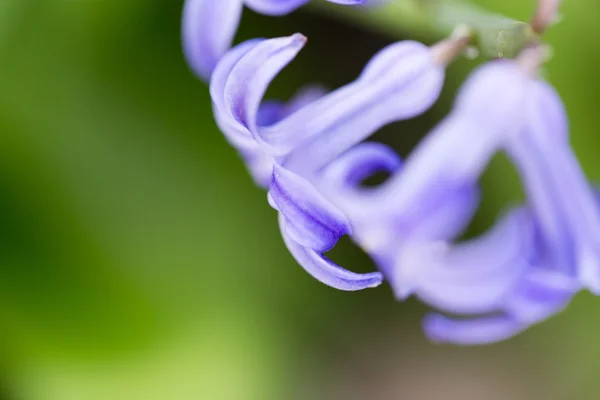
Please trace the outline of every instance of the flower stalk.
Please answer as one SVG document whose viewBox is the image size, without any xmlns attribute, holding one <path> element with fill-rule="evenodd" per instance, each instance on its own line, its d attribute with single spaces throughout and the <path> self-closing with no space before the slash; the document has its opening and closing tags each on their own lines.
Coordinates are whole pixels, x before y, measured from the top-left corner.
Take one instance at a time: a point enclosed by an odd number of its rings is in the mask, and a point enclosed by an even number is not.
<svg viewBox="0 0 600 400">
<path fill-rule="evenodd" d="M 457 26 L 468 26 L 473 33 L 472 44 L 483 58 L 514 58 L 526 46 L 538 40 L 538 34 L 544 30 L 539 28 L 546 23 L 548 11 L 544 11 L 541 15 L 532 19 L 532 24 L 501 16 L 461 0 L 391 0 L 387 4 L 371 8 L 363 7 L 340 7 L 324 2 L 311 2 L 310 7 L 314 12 L 335 16 L 386 34 L 399 38 L 409 35 L 425 41 L 437 41 L 449 36 Z"/>
</svg>

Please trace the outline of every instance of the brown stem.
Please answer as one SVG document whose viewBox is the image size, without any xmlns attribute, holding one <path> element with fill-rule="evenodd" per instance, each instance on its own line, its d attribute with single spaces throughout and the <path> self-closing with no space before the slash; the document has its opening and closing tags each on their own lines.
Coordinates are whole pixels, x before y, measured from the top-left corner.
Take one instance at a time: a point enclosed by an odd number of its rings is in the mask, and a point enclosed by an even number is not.
<svg viewBox="0 0 600 400">
<path fill-rule="evenodd" d="M 548 59 L 549 54 L 549 50 L 547 46 L 537 44 L 524 48 L 517 58 L 516 61 L 523 71 L 532 77 L 537 77 L 540 66 Z"/>
<path fill-rule="evenodd" d="M 467 26 L 461 25 L 454 30 L 450 37 L 436 44 L 431 47 L 432 55 L 435 62 L 441 65 L 446 65 L 452 61 L 458 56 L 463 53 L 472 41 L 472 31 Z"/>
<path fill-rule="evenodd" d="M 555 20 L 562 0 L 538 0 L 537 5 L 536 11 L 532 19 L 530 24 L 534 32 L 538 34 L 543 33 Z"/>
</svg>

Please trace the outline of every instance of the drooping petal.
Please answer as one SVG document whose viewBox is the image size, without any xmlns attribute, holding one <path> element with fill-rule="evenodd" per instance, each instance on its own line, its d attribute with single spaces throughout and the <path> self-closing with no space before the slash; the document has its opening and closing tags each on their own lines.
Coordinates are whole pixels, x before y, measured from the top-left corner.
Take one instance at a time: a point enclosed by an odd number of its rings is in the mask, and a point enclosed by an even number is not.
<svg viewBox="0 0 600 400">
<path fill-rule="evenodd" d="M 242 58 L 246 54 L 260 44 L 264 42 L 264 39 L 254 39 L 239 44 L 226 53 L 217 65 L 212 76 L 210 84 L 210 91 L 215 117 L 220 128 L 230 143 L 239 149 L 244 149 L 248 148 L 257 149 L 258 145 L 248 130 L 243 127 L 238 121 L 234 119 L 228 111 L 228 107 L 225 98 L 225 87 L 232 70 Z"/>
<path fill-rule="evenodd" d="M 374 0 L 327 0 L 327 1 L 338 4 L 345 5 L 356 5 L 367 4 Z"/>
<path fill-rule="evenodd" d="M 407 243 L 399 252 L 391 284 L 397 294 L 402 298 L 411 293 L 415 293 L 424 302 L 436 308 L 453 313 L 479 313 L 492 311 L 500 307 L 506 294 L 513 290 L 531 266 L 534 250 L 532 221 L 524 209 L 508 214 L 488 233 L 479 238 L 452 246 L 438 242 L 421 242 Z"/>
<path fill-rule="evenodd" d="M 522 133 L 514 137 L 507 147 L 521 172 L 529 198 L 536 213 L 549 255 L 553 260 L 556 267 L 567 273 L 575 273 L 594 293 L 600 293 L 600 210 L 595 200 L 593 190 L 588 183 L 582 170 L 566 139 L 567 131 L 565 112 L 559 97 L 547 83 L 537 82 L 532 91 L 528 112 L 528 124 Z"/>
<path fill-rule="evenodd" d="M 576 293 L 582 288 L 582 283 L 578 279 L 562 270 L 553 269 L 551 264 L 544 263 L 553 261 L 552 257 L 543 253 L 548 251 L 548 246 L 543 246 L 537 250 L 542 252 L 532 261 L 532 266 L 498 305 L 497 310 L 502 314 L 495 316 L 471 317 L 467 319 L 457 319 L 435 314 L 428 316 L 424 322 L 424 329 L 429 338 L 434 341 L 466 345 L 487 344 L 505 340 L 554 315 L 561 312 L 565 308 Z M 536 239 L 536 244 L 543 243 L 544 230 L 538 230 L 537 234 L 542 236 L 541 241 Z M 596 203 L 599 198 L 596 194 Z"/>
<path fill-rule="evenodd" d="M 398 174 L 402 173 L 400 160 L 396 153 L 388 147 L 377 143 L 362 143 L 343 155 L 326 168 L 320 176 L 318 188 L 328 196 L 351 220 L 353 227 L 353 239 L 374 258 L 382 272 L 390 279 L 394 279 L 394 268 L 399 248 L 405 246 L 407 241 L 422 243 L 434 243 L 450 240 L 460 234 L 465 228 L 475 211 L 479 201 L 479 190 L 474 186 L 466 186 L 457 190 L 429 200 L 429 206 L 419 215 L 399 210 L 378 214 L 379 204 L 378 188 L 366 188 L 359 186 L 360 182 L 375 172 L 382 171 Z"/>
<path fill-rule="evenodd" d="M 453 192 L 447 192 L 446 196 L 439 197 L 435 203 L 431 205 L 429 212 L 411 221 L 411 240 L 421 241 L 426 240 L 430 241 L 434 240 L 449 240 L 457 237 L 465 230 L 476 211 L 480 200 L 480 192 L 478 187 L 474 185 L 467 185 L 458 189 Z"/>
<path fill-rule="evenodd" d="M 257 115 L 263 96 L 274 77 L 292 60 L 305 44 L 306 38 L 300 34 L 291 35 L 293 36 L 264 40 L 241 57 L 237 64 L 231 69 L 224 88 L 225 110 L 234 120 L 251 133 L 257 132 Z"/>
<path fill-rule="evenodd" d="M 564 309 L 573 296 L 580 290 L 581 284 L 574 278 L 560 272 L 557 272 L 542 266 L 542 268 L 532 268 L 511 294 L 505 299 L 502 309 L 508 314 L 521 321 L 531 324 L 537 323 L 546 319 Z"/>
<path fill-rule="evenodd" d="M 362 217 L 366 209 L 378 206 L 370 201 L 377 189 L 364 187 L 360 184 L 366 179 L 379 172 L 395 173 L 400 170 L 402 163 L 400 157 L 389 147 L 380 143 L 366 142 L 358 145 L 341 156 L 325 168 L 316 178 L 316 187 L 323 193 L 352 220 L 353 230 L 352 239 L 375 259 L 384 275 L 387 271 L 381 265 L 387 265 L 388 255 L 393 252 L 396 244 L 403 233 L 398 231 L 393 218 L 366 219 Z M 377 257 L 382 256 L 386 258 L 381 260 Z"/>
<path fill-rule="evenodd" d="M 545 166 L 536 161 L 536 157 L 547 157 L 541 154 L 536 154 L 538 150 L 527 145 L 518 144 L 516 143 L 509 145 L 510 152 L 520 172 L 528 196 L 528 200 L 536 219 L 538 227 L 541 232 L 540 239 L 540 245 L 544 254 L 557 270 L 561 270 L 565 273 L 574 274 L 574 265 L 572 254 L 571 238 L 555 194 L 551 191 Z M 530 141 L 526 138 L 520 138 L 519 142 Z"/>
<path fill-rule="evenodd" d="M 456 319 L 437 314 L 430 315 L 424 319 L 424 330 L 429 338 L 434 341 L 466 345 L 488 344 L 508 339 L 524 331 L 534 325 L 562 311 L 574 295 L 580 289 L 578 283 L 564 275 L 550 272 L 545 269 L 534 268 L 520 281 L 515 290 L 507 295 L 499 310 L 503 313 L 496 316 L 473 317 L 466 319 Z"/>
<path fill-rule="evenodd" d="M 182 26 L 182 32 L 183 50 L 188 63 L 193 71 L 200 77 L 208 82 L 214 69 L 220 59 L 231 46 L 240 19 L 243 6 L 243 0 L 186 0 L 183 11 Z"/>
<path fill-rule="evenodd" d="M 285 218 L 280 214 L 280 226 L 285 243 L 290 252 L 299 264 L 312 276 L 319 281 L 329 286 L 340 290 L 349 291 L 355 291 L 375 287 L 381 284 L 383 280 L 382 274 L 377 272 L 362 274 L 354 273 L 343 268 L 337 265 L 318 252 L 300 245 L 292 239 L 287 233 Z"/>
<path fill-rule="evenodd" d="M 221 59 L 213 72 L 210 84 L 210 91 L 213 104 L 213 108 L 215 119 L 221 131 L 229 143 L 236 148 L 243 159 L 251 175 L 257 184 L 262 187 L 266 187 L 270 183 L 272 172 L 272 157 L 261 150 L 258 144 L 247 130 L 234 119 L 229 114 L 226 110 L 225 99 L 225 85 L 230 73 L 233 68 L 246 53 L 263 41 L 263 39 L 253 39 L 237 45 L 227 52 Z"/>
<path fill-rule="evenodd" d="M 265 152 L 251 134 L 249 130 L 231 115 L 225 100 L 225 86 L 232 70 L 244 55 L 264 41 L 264 39 L 254 39 L 242 43 L 234 47 L 223 56 L 214 71 L 211 80 L 210 89 L 215 118 L 219 127 L 229 142 L 236 148 L 243 158 L 255 181 L 259 186 L 267 187 L 271 181 L 273 160 L 271 155 Z M 271 101 L 261 104 L 256 117 L 258 125 L 269 125 L 277 122 L 299 108 L 322 97 L 326 93 L 325 89 L 317 85 L 311 85 L 300 89 L 296 95 L 287 102 Z"/>
<path fill-rule="evenodd" d="M 508 315 L 493 316 L 474 319 L 461 320 L 451 318 L 438 314 L 431 314 L 424 319 L 423 324 L 423 328 L 427 336 L 431 341 L 441 343 L 451 343 L 461 345 L 480 345 L 493 343 L 509 339 L 528 328 L 529 325 L 516 320 Z"/>
<path fill-rule="evenodd" d="M 289 13 L 310 1 L 308 0 L 245 0 L 248 7 L 259 13 L 267 15 L 284 15 Z M 326 0 L 334 3 L 344 5 L 358 5 L 365 4 L 372 0 Z"/>
<path fill-rule="evenodd" d="M 279 212 L 286 218 L 286 234 L 301 245 L 319 252 L 330 250 L 344 234 L 351 232 L 350 225 L 345 215 L 319 192 L 315 188 L 309 181 L 275 164 L 273 172 L 273 177 L 269 192 L 270 200 Z"/>
</svg>

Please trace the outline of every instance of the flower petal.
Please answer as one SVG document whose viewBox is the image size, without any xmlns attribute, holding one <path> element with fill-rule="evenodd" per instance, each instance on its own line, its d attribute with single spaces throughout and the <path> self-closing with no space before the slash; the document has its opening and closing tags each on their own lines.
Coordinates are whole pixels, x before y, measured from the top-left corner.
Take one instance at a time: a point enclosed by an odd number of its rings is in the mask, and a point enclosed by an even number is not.
<svg viewBox="0 0 600 400">
<path fill-rule="evenodd" d="M 225 87 L 232 70 L 241 59 L 250 51 L 266 40 L 262 39 L 254 39 L 242 43 L 234 47 L 223 56 L 214 71 L 211 80 L 210 88 L 215 118 L 219 127 L 227 139 L 238 151 L 242 156 L 255 181 L 259 186 L 267 187 L 271 181 L 273 157 L 264 151 L 245 126 L 231 116 L 225 97 Z M 299 108 L 322 97 L 326 93 L 325 89 L 317 85 L 309 85 L 298 91 L 294 97 L 287 102 L 271 101 L 261 104 L 257 117 L 257 123 L 261 125 L 269 125 L 277 122 Z"/>
<path fill-rule="evenodd" d="M 217 65 L 212 75 L 210 86 L 210 91 L 213 104 L 214 115 L 217 124 L 229 143 L 236 148 L 242 157 L 249 171 L 257 184 L 262 187 L 267 187 L 270 182 L 272 173 L 272 157 L 261 150 L 258 144 L 247 130 L 236 121 L 232 119 L 226 111 L 224 92 L 225 85 L 230 73 L 233 68 L 246 53 L 261 43 L 265 39 L 254 39 L 242 43 L 234 47 L 223 56 Z"/>
<path fill-rule="evenodd" d="M 380 143 L 370 142 L 366 142 L 358 145 L 343 154 L 325 168 L 318 180 L 323 183 L 323 188 L 331 192 L 332 195 L 338 195 L 342 199 L 349 195 L 355 195 L 362 189 L 358 186 L 365 180 L 377 173 L 382 172 L 393 173 L 399 170 L 402 166 L 402 162 L 400 158 L 394 150 L 388 146 Z"/>
<path fill-rule="evenodd" d="M 377 212 L 400 210 L 409 213 L 421 214 L 420 210 L 427 208 L 429 203 L 449 192 L 451 193 L 463 187 L 474 186 L 490 160 L 510 136 L 521 130 L 525 122 L 522 110 L 526 106 L 527 92 L 531 85 L 529 77 L 522 73 L 511 61 L 496 61 L 487 64 L 475 72 L 463 86 L 457 98 L 453 111 L 422 141 L 405 162 L 402 172 L 394 175 L 382 189 Z"/>
<path fill-rule="evenodd" d="M 250 8 L 259 13 L 266 15 L 274 15 L 272 16 L 284 15 L 290 13 L 301 6 L 307 3 L 310 0 L 245 0 L 246 5 Z"/>
<path fill-rule="evenodd" d="M 532 269 L 519 284 L 517 289 L 508 295 L 506 301 L 502 306 L 503 314 L 498 316 L 490 316 L 478 317 L 462 320 L 450 318 L 437 314 L 430 315 L 424 319 L 424 329 L 428 337 L 434 341 L 466 345 L 483 344 L 488 344 L 508 339 L 536 324 L 563 310 L 580 287 L 577 283 L 560 274 L 550 273 L 546 270 L 538 269 Z"/>
<path fill-rule="evenodd" d="M 420 241 L 421 240 L 450 240 L 456 238 L 465 230 L 476 211 L 480 200 L 480 192 L 478 187 L 473 185 L 467 185 L 452 191 L 448 191 L 445 196 L 439 197 L 426 214 L 418 217 L 412 223 L 410 235 L 412 240 Z"/>
<path fill-rule="evenodd" d="M 230 47 L 239 23 L 243 6 L 243 0 L 186 0 L 183 11 L 182 30 L 183 50 L 191 69 L 199 76 L 205 80 L 209 80 L 214 69 L 220 59 Z"/>
<path fill-rule="evenodd" d="M 338 4 L 345 5 L 356 5 L 367 4 L 374 0 L 327 0 L 327 1 Z"/>
<path fill-rule="evenodd" d="M 273 178 L 269 192 L 270 200 L 276 208 L 286 219 L 286 233 L 295 241 L 305 247 L 321 252 L 331 249 L 344 234 L 351 232 L 350 225 L 345 215 L 335 206 L 314 188 L 312 184 L 303 178 L 275 164 L 273 172 Z"/>
<path fill-rule="evenodd" d="M 528 111 L 529 120 L 525 130 L 508 144 L 509 151 L 521 171 L 527 192 L 536 214 L 547 251 L 554 262 L 555 267 L 565 272 L 576 273 L 589 289 L 596 293 L 600 293 L 600 210 L 595 200 L 593 190 L 588 183 L 574 154 L 566 141 L 567 131 L 565 111 L 560 99 L 550 85 L 538 81 L 534 88 Z"/>
<path fill-rule="evenodd" d="M 419 242 L 406 244 L 398 256 L 393 279 L 391 283 L 396 293 L 402 298 L 413 292 L 426 303 L 436 308 L 453 313 L 479 313 L 492 311 L 500 307 L 505 295 L 515 288 L 519 281 L 531 267 L 531 260 L 534 256 L 532 220 L 524 210 L 518 210 L 507 215 L 488 233 L 476 239 L 450 247 L 439 247 L 439 242 Z"/>
<path fill-rule="evenodd" d="M 447 317 L 437 314 L 431 314 L 426 317 L 423 322 L 423 328 L 428 338 L 434 342 L 443 343 L 450 343 L 462 345 L 477 345 L 490 344 L 508 339 L 523 331 L 530 326 L 514 319 L 507 315 L 503 315 L 494 317 L 485 317 L 476 319 L 460 320 Z"/>
<path fill-rule="evenodd" d="M 289 63 L 302 46 L 304 39 L 299 34 L 291 37 L 268 40 L 247 53 L 231 71 L 225 90 L 227 113 L 236 121 L 247 129 L 267 152 L 274 156 L 282 156 L 293 152 L 286 161 L 286 167 L 293 170 L 306 168 L 316 170 L 325 165 L 387 123 L 396 120 L 411 117 L 424 111 L 437 99 L 443 82 L 443 68 L 433 61 L 429 48 L 417 42 L 404 42 L 389 46 L 377 55 L 369 64 L 358 80 L 325 96 L 276 123 L 268 126 L 259 126 L 257 118 L 260 103 L 269 83 L 285 65 Z M 311 141 L 321 134 L 325 135 L 318 140 Z M 304 149 L 297 149 L 304 144 L 308 146 Z"/>
<path fill-rule="evenodd" d="M 505 299 L 502 309 L 507 313 L 522 321 L 532 324 L 540 322 L 563 310 L 571 299 L 580 289 L 581 285 L 575 280 L 567 275 L 543 268 L 536 268 L 530 270 L 526 277 L 521 281 L 516 289 Z"/>
<path fill-rule="evenodd" d="M 319 85 L 309 85 L 300 89 L 288 102 L 276 101 L 265 101 L 260 105 L 257 117 L 257 126 L 268 126 L 278 122 L 303 107 L 321 98 L 326 95 L 327 91 L 325 88 Z"/>
<path fill-rule="evenodd" d="M 291 115 L 277 124 L 260 130 L 258 135 L 276 151 L 284 154 L 293 151 L 287 163 L 290 169 L 301 171 L 305 166 L 309 166 L 310 170 L 301 172 L 305 174 L 316 171 L 328 164 L 342 154 L 371 135 L 383 126 L 391 122 L 411 118 L 424 112 L 437 100 L 443 83 L 444 69 L 433 61 L 429 47 L 416 42 L 406 41 L 391 45 L 374 56 L 358 79 Z"/>
<path fill-rule="evenodd" d="M 257 129 L 257 115 L 261 101 L 272 79 L 292 60 L 305 44 L 306 38 L 300 34 L 295 34 L 291 36 L 266 40 L 261 42 L 242 56 L 236 65 L 231 69 L 224 88 L 225 110 L 232 120 L 236 121 L 250 132 L 254 133 Z"/>
<path fill-rule="evenodd" d="M 245 0 L 246 5 L 250 8 L 259 13 L 267 15 L 284 15 L 289 13 L 310 1 L 308 0 Z M 334 3 L 344 5 L 359 5 L 367 3 L 368 0 L 326 0 Z"/>
<path fill-rule="evenodd" d="M 228 111 L 225 96 L 225 87 L 232 70 L 245 55 L 257 46 L 265 41 L 264 39 L 254 39 L 242 43 L 234 47 L 224 55 L 216 67 L 213 73 L 210 84 L 210 91 L 215 117 L 220 128 L 230 143 L 239 149 L 258 149 L 258 145 L 248 130 L 242 125 L 230 116 Z"/>
<path fill-rule="evenodd" d="M 284 217 L 280 214 L 280 226 L 285 243 L 290 252 L 299 264 L 312 276 L 319 281 L 333 288 L 346 291 L 355 291 L 375 287 L 381 284 L 383 280 L 382 274 L 377 272 L 362 274 L 357 274 L 342 268 L 331 261 L 324 256 L 311 249 L 301 246 L 287 235 L 286 223 Z"/>
</svg>

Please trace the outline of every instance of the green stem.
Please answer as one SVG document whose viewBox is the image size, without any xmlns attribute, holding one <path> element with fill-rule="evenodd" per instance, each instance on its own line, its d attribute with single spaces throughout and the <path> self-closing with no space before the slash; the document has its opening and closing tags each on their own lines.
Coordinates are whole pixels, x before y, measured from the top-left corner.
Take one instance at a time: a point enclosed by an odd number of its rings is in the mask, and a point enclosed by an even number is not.
<svg viewBox="0 0 600 400">
<path fill-rule="evenodd" d="M 377 7 L 343 7 L 320 0 L 312 2 L 311 7 L 316 12 L 343 18 L 352 22 L 376 31 L 399 38 L 409 35 L 424 41 L 435 41 L 447 37 L 458 25 L 465 25 L 472 29 L 475 35 L 473 45 L 477 47 L 483 56 L 491 58 L 505 57 L 512 58 L 526 45 L 537 39 L 530 28 L 529 24 L 491 13 L 481 8 L 459 0 L 390 0 L 389 4 Z"/>
</svg>

